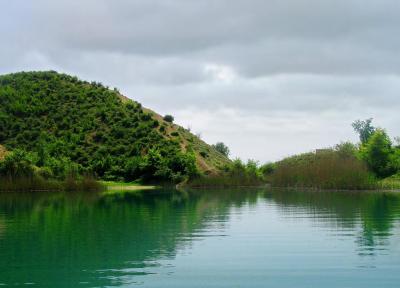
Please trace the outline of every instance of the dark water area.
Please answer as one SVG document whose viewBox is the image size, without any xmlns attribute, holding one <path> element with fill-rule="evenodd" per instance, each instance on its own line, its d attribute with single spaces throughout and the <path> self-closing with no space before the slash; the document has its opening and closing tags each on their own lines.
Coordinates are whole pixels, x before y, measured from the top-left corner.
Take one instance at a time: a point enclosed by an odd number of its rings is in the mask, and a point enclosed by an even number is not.
<svg viewBox="0 0 400 288">
<path fill-rule="evenodd" d="M 0 286 L 69 287 L 321 287 L 400 287 L 400 193 L 362 192 L 335 192 L 273 191 L 260 189 L 218 190 L 182 192 L 176 191 L 145 191 L 141 193 L 105 195 L 93 193 L 0 193 Z"/>
</svg>

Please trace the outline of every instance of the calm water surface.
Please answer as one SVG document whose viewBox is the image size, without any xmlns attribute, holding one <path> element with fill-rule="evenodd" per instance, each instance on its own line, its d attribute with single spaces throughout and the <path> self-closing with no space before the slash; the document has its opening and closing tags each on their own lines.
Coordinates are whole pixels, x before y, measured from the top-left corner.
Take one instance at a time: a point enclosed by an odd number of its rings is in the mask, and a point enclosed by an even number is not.
<svg viewBox="0 0 400 288">
<path fill-rule="evenodd" d="M 249 190 L 210 191 L 190 192 L 160 191 L 104 196 L 87 193 L 65 194 L 0 194 L 0 285 L 46 287 L 136 287 L 389 287 L 400 287 L 400 194 L 371 192 L 346 193 L 342 192 L 312 192 Z"/>
</svg>

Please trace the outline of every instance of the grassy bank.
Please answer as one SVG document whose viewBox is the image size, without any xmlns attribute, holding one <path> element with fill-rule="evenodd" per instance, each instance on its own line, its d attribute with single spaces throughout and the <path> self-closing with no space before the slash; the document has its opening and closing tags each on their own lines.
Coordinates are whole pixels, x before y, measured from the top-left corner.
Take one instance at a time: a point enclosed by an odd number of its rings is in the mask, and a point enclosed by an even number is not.
<svg viewBox="0 0 400 288">
<path fill-rule="evenodd" d="M 104 185 L 90 177 L 86 177 L 81 179 L 67 178 L 63 181 L 57 180 L 47 180 L 40 177 L 26 177 L 10 178 L 2 177 L 0 180 L 0 192 L 15 191 L 100 191 L 104 189 Z"/>
<path fill-rule="evenodd" d="M 152 190 L 157 188 L 160 186 L 150 185 L 144 185 L 138 182 L 124 182 L 104 181 L 99 182 L 104 186 L 107 193 L 113 193 L 119 191 L 131 191 L 148 190 Z"/>
</svg>

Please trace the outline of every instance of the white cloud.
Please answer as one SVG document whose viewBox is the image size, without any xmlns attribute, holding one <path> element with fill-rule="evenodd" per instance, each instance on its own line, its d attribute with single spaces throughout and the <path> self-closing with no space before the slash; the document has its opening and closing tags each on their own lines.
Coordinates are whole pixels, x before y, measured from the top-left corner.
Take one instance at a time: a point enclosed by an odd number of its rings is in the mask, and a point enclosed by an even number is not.
<svg viewBox="0 0 400 288">
<path fill-rule="evenodd" d="M 211 76 L 211 79 L 218 82 L 230 83 L 236 79 L 237 77 L 236 73 L 233 68 L 226 65 L 212 64 L 205 64 L 204 69 L 204 71 L 207 76 Z"/>
</svg>

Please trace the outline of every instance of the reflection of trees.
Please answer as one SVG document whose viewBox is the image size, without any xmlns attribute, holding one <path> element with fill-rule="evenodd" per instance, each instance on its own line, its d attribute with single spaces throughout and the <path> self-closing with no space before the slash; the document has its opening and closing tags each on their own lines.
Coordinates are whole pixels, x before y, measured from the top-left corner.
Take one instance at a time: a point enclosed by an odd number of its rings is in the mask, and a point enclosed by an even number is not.
<svg viewBox="0 0 400 288">
<path fill-rule="evenodd" d="M 290 191 L 270 191 L 263 196 L 273 201 L 278 204 L 285 214 L 290 213 L 291 210 L 296 210 L 303 209 L 308 215 L 315 216 L 315 220 L 322 221 L 324 226 L 331 225 L 338 226 L 344 228 L 354 228 L 359 224 L 363 230 L 356 240 L 360 248 L 360 255 L 373 255 L 375 249 L 381 249 L 377 246 L 385 246 L 394 225 L 394 221 L 400 218 L 400 194 L 394 193 L 366 192 L 332 192 Z M 320 217 L 324 215 L 327 217 Z"/>
<path fill-rule="evenodd" d="M 224 229 L 232 209 L 255 204 L 261 199 L 276 204 L 285 215 L 302 212 L 315 220 L 317 224 L 335 230 L 339 227 L 353 231 L 361 227 L 360 235 L 355 239 L 360 247 L 359 253 L 374 253 L 374 249 L 384 246 L 391 233 L 395 220 L 400 218 L 400 194 L 362 193 L 299 192 L 281 191 L 228 190 L 222 191 L 204 191 L 176 192 L 149 191 L 139 194 L 120 194 L 105 196 L 93 194 L 8 194 L 0 195 L 0 213 L 4 218 L 4 222 L 0 217 L 0 227 L 7 225 L 0 240 L 0 282 L 11 283 L 35 282 L 44 286 L 61 287 L 60 279 L 70 279 L 64 286 L 75 287 L 78 281 L 89 282 L 88 286 L 107 286 L 118 283 L 128 275 L 142 275 L 156 270 L 160 260 L 174 257 L 178 251 L 205 237 L 213 236 L 218 229 Z"/>
<path fill-rule="evenodd" d="M 0 239 L 1 239 L 5 229 L 5 222 L 3 218 L 2 219 L 0 215 Z"/>
<path fill-rule="evenodd" d="M 100 197 L 94 194 L 53 194 L 1 195 L 0 210 L 12 220 L 7 228 L 7 234 L 0 241 L 0 267 L 10 267 L 0 272 L 1 281 L 8 283 L 36 282 L 55 287 L 60 285 L 59 279 L 70 279 L 64 286 L 75 286 L 78 281 L 91 282 L 95 281 L 97 285 L 103 286 L 112 284 L 110 276 L 137 275 L 145 274 L 150 265 L 158 266 L 156 260 L 172 257 L 181 249 L 191 244 L 194 240 L 203 238 L 212 224 L 224 225 L 229 216 L 229 207 L 240 206 L 251 201 L 256 202 L 257 195 L 250 197 L 245 193 L 230 193 L 188 193 L 184 192 L 166 193 L 148 191 L 142 194 L 130 194 Z M 84 273 L 81 269 L 88 269 Z M 7 266 L 11 262 L 13 266 Z"/>
</svg>

